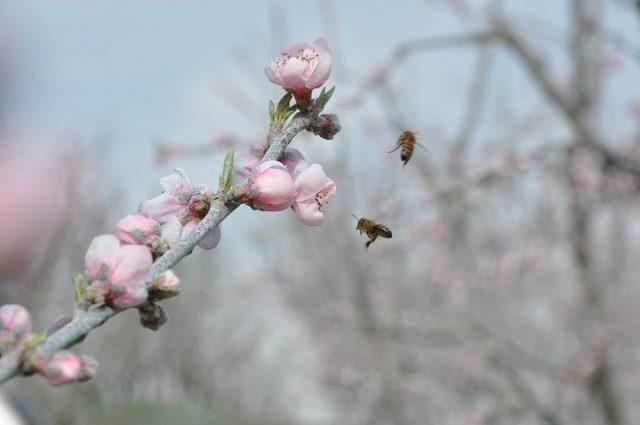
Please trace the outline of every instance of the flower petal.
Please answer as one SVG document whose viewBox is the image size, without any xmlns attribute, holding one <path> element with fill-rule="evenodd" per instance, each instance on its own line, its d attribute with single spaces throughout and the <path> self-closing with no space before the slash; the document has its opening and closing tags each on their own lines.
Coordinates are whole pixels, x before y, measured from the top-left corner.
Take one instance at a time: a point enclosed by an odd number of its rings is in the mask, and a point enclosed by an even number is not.
<svg viewBox="0 0 640 425">
<path fill-rule="evenodd" d="M 135 307 L 145 302 L 148 297 L 148 293 L 144 285 L 143 281 L 138 281 L 136 282 L 124 282 L 123 285 L 126 289 L 125 293 L 114 298 L 113 303 L 120 308 L 125 309 Z"/>
<path fill-rule="evenodd" d="M 282 50 L 282 54 L 287 54 L 296 57 L 300 51 L 302 51 L 313 48 L 312 46 L 304 42 L 294 42 L 285 46 Z"/>
<path fill-rule="evenodd" d="M 282 82 L 280 76 L 279 68 L 275 60 L 271 59 L 264 69 L 264 70 L 267 77 L 271 82 L 278 85 L 282 85 Z"/>
<path fill-rule="evenodd" d="M 286 167 L 288 171 L 294 179 L 305 169 L 308 167 L 304 157 L 300 151 L 294 148 L 287 147 L 284 153 L 283 163 Z"/>
<path fill-rule="evenodd" d="M 316 65 L 308 77 L 307 80 L 306 86 L 311 89 L 317 88 L 323 85 L 328 79 L 330 75 L 332 64 L 332 59 L 330 55 L 326 55 L 324 56 L 320 56 L 319 62 Z"/>
<path fill-rule="evenodd" d="M 117 284 L 134 280 L 140 280 L 144 279 L 150 268 L 152 263 L 152 258 L 150 252 L 145 246 L 137 245 L 122 245 L 117 256 L 117 261 L 110 277 L 110 283 Z"/>
<path fill-rule="evenodd" d="M 320 55 L 325 54 L 331 54 L 331 49 L 330 47 L 327 39 L 323 37 L 320 37 L 313 42 L 312 45 L 317 51 Z"/>
<path fill-rule="evenodd" d="M 178 168 L 173 171 L 173 174 L 164 177 L 160 179 L 160 183 L 164 191 L 168 194 L 177 196 L 182 193 L 192 193 L 194 188 L 192 180 L 184 170 L 180 168 Z"/>
<path fill-rule="evenodd" d="M 182 231 L 182 225 L 179 218 L 174 218 L 166 223 L 162 226 L 161 235 L 162 238 L 166 239 L 170 246 L 171 246 L 180 239 Z"/>
<path fill-rule="evenodd" d="M 293 206 L 293 209 L 298 219 L 304 224 L 310 226 L 318 226 L 324 223 L 324 218 L 323 213 L 319 209 L 315 201 L 311 199 L 312 200 L 305 200 L 300 202 L 296 202 Z"/>
<path fill-rule="evenodd" d="M 308 63 L 293 57 L 288 60 L 286 64 L 280 67 L 280 72 L 281 84 L 283 88 L 298 91 L 306 86 L 306 73 L 308 69 Z"/>
<path fill-rule="evenodd" d="M 151 199 L 144 201 L 140 204 L 139 211 L 146 214 L 150 217 L 156 220 L 161 224 L 165 223 L 178 216 L 183 210 L 187 208 L 187 205 L 179 201 L 175 196 L 168 194 L 161 194 Z"/>
<path fill-rule="evenodd" d="M 315 197 L 315 196 L 325 185 L 327 181 L 327 177 L 321 166 L 318 164 L 312 164 L 312 165 L 300 173 L 294 182 L 294 187 L 297 194 L 296 196 L 297 200 L 303 200 Z"/>
<path fill-rule="evenodd" d="M 93 239 L 89 247 L 85 256 L 85 269 L 89 277 L 93 279 L 97 277 L 98 272 L 103 264 L 107 265 L 112 272 L 116 263 L 120 247 L 120 243 L 116 237 L 112 235 L 100 235 Z M 148 252 L 146 248 L 140 247 L 144 250 Z"/>
</svg>

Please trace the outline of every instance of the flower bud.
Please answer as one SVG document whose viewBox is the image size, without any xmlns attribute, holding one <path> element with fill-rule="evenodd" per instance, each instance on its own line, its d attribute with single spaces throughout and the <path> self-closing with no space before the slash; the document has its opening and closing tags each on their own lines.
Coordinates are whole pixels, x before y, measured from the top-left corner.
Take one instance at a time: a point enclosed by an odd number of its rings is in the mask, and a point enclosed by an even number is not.
<svg viewBox="0 0 640 425">
<path fill-rule="evenodd" d="M 285 166 L 281 163 L 277 161 L 268 161 L 258 165 L 253 177 L 250 182 L 249 194 L 246 202 L 255 209 L 260 209 L 268 211 L 281 211 L 291 206 L 295 193 L 291 176 Z"/>
<path fill-rule="evenodd" d="M 59 351 L 52 356 L 40 372 L 52 385 L 59 386 L 74 382 L 79 382 L 88 380 L 94 377 L 97 369 L 97 362 L 93 359 L 87 356 L 78 356 L 68 351 Z"/>
<path fill-rule="evenodd" d="M 140 322 L 143 327 L 156 331 L 169 320 L 164 308 L 160 305 L 152 302 L 148 302 L 138 307 L 140 315 Z"/>
<path fill-rule="evenodd" d="M 321 114 L 317 119 L 310 128 L 310 131 L 326 140 L 331 140 L 341 129 L 340 122 L 336 114 Z"/>
<path fill-rule="evenodd" d="M 87 292 L 95 303 L 104 302 L 111 304 L 123 309 L 134 307 L 144 302 L 147 298 L 147 294 L 144 279 L 152 263 L 152 257 L 147 247 L 136 245 L 122 245 L 114 235 L 102 235 L 93 239 L 85 257 L 85 274 L 90 284 L 87 288 Z"/>
<path fill-rule="evenodd" d="M 134 215 L 128 215 L 117 222 L 114 228 L 113 233 L 120 241 L 123 244 L 145 245 L 149 245 L 160 236 L 160 226 L 157 221 L 142 214 L 136 214 Z"/>
<path fill-rule="evenodd" d="M 164 273 L 158 278 L 153 281 L 150 290 L 150 297 L 154 298 L 163 299 L 169 298 L 178 295 L 181 289 L 181 283 L 179 279 L 173 271 L 169 270 Z"/>
<path fill-rule="evenodd" d="M 8 348 L 26 341 L 31 331 L 31 321 L 29 312 L 23 307 L 19 305 L 5 305 L 0 308 L 0 353 Z"/>
</svg>

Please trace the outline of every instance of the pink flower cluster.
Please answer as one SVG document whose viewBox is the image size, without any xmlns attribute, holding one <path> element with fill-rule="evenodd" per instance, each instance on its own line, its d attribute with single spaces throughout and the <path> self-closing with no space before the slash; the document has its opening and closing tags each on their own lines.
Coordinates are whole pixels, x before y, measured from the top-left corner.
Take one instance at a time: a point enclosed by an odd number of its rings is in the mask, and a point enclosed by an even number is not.
<svg viewBox="0 0 640 425">
<path fill-rule="evenodd" d="M 141 203 L 138 214 L 128 215 L 117 222 L 111 235 L 100 235 L 93 240 L 86 254 L 85 261 L 85 276 L 88 282 L 88 291 L 89 299 L 97 303 L 104 303 L 125 309 L 139 306 L 147 300 L 148 294 L 144 280 L 155 258 L 163 254 L 181 238 L 190 234 L 209 211 L 212 193 L 206 186 L 195 184 L 183 170 L 178 169 L 171 175 L 161 179 L 162 194 Z M 216 226 L 198 245 L 203 248 L 212 249 L 217 246 L 220 238 L 220 229 Z M 173 284 L 172 293 L 179 284 L 179 280 L 172 274 L 165 279 Z"/>
<path fill-rule="evenodd" d="M 30 363 L 34 371 L 42 375 L 52 384 L 58 386 L 77 381 L 84 381 L 90 379 L 96 374 L 97 362 L 88 356 L 78 356 L 68 351 L 60 351 L 51 356 L 40 356 L 31 358 Z M 23 307 L 19 305 L 5 305 L 0 308 L 0 356 L 13 347 L 23 349 L 25 345 L 33 336 L 31 332 L 31 318 L 29 312 Z"/>
<path fill-rule="evenodd" d="M 246 194 L 245 202 L 253 208 L 268 211 L 280 211 L 291 207 L 299 220 L 306 225 L 313 226 L 321 225 L 324 221 L 324 215 L 322 210 L 336 191 L 336 185 L 334 181 L 328 178 L 319 164 L 308 165 L 300 151 L 292 148 L 287 148 L 280 161 L 267 161 L 259 164 L 259 158 L 254 157 L 253 165 L 243 162 L 241 171 L 246 172 L 247 167 L 255 170 L 250 174 L 245 188 Z"/>
</svg>

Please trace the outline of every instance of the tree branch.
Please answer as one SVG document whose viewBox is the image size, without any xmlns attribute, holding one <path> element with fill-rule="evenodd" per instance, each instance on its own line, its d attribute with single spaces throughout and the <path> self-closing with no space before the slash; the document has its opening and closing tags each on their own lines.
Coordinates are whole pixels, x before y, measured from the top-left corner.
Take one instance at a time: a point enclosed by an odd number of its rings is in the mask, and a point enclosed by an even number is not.
<svg viewBox="0 0 640 425">
<path fill-rule="evenodd" d="M 579 137 L 579 143 L 600 153 L 603 158 L 605 166 L 616 168 L 640 178 L 640 163 L 617 153 L 600 143 L 596 135 L 590 130 L 574 104 L 569 100 L 569 96 L 556 84 L 548 73 L 541 57 L 523 40 L 505 19 L 495 19 L 495 30 L 497 35 L 517 56 L 527 68 L 534 80 L 563 114 Z"/>
<path fill-rule="evenodd" d="M 99 327 L 109 319 L 122 311 L 105 305 L 91 307 L 86 310 L 77 308 L 71 321 L 46 337 L 44 341 L 31 351 L 22 352 L 18 351 L 8 352 L 0 358 L 0 384 L 26 371 L 22 364 L 27 355 L 44 356 L 49 356 L 60 350 L 67 348 L 79 342 L 95 328 Z M 163 255 L 154 262 L 145 280 L 145 285 L 149 288 L 152 281 L 177 264 L 185 257 L 190 254 L 200 240 L 220 223 L 239 206 L 231 197 L 218 196 L 212 200 L 208 214 L 202 219 L 191 233 L 180 240 Z M 278 159 L 297 134 L 308 127 L 318 116 L 319 110 L 311 109 L 310 111 L 298 113 L 284 128 L 270 135 L 271 143 L 261 162 Z"/>
</svg>

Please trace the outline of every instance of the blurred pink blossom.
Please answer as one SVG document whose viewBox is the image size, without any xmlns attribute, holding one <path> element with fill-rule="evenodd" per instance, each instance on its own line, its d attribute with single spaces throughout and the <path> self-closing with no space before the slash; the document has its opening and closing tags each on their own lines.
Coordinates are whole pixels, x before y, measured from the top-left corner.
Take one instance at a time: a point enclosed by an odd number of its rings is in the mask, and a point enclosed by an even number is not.
<svg viewBox="0 0 640 425">
<path fill-rule="evenodd" d="M 273 83 L 281 86 L 286 90 L 293 92 L 296 97 L 307 97 L 312 90 L 323 85 L 329 77 L 331 69 L 332 61 L 330 48 L 326 39 L 320 37 L 310 45 L 303 42 L 293 43 L 285 47 L 277 58 L 271 60 L 264 69 L 269 80 Z"/>
<path fill-rule="evenodd" d="M 324 221 L 324 217 L 322 209 L 327 203 L 329 199 L 336 191 L 336 185 L 334 181 L 328 178 L 320 165 L 316 164 L 312 165 L 300 173 L 294 181 L 294 187 L 296 191 L 296 197 L 293 206 L 294 211 L 299 220 L 303 223 L 310 226 L 316 226 L 321 225 Z"/>
<path fill-rule="evenodd" d="M 283 155 L 283 163 L 294 180 L 304 169 L 309 167 L 304 157 L 300 151 L 294 148 L 287 147 Z"/>
<path fill-rule="evenodd" d="M 31 332 L 31 319 L 29 313 L 23 306 L 10 304 L 0 307 L 0 352 L 4 346 L 17 344 L 26 340 Z"/>
<path fill-rule="evenodd" d="M 60 177 L 51 165 L 56 159 L 54 154 L 38 156 L 27 152 L 13 154 L 3 151 L 0 154 L 0 191 L 2 198 L 0 205 L 0 267 L 0 277 L 10 276 L 19 272 L 29 265 L 35 254 L 37 247 L 45 243 L 47 237 L 55 227 L 59 225 L 62 217 L 59 191 L 51 183 Z"/>
<path fill-rule="evenodd" d="M 142 202 L 139 208 L 140 212 L 156 220 L 163 225 L 163 234 L 166 224 L 171 222 L 173 226 L 170 238 L 176 238 L 175 225 L 179 222 L 183 227 L 177 230 L 181 237 L 185 237 L 193 231 L 198 223 L 207 215 L 210 206 L 209 200 L 213 193 L 204 185 L 194 184 L 186 172 L 181 169 L 176 169 L 172 175 L 162 178 L 160 182 L 163 189 L 163 193 L 149 200 Z M 216 226 L 213 230 L 202 239 L 197 245 L 204 249 L 213 249 L 218 244 L 221 234 L 220 226 Z"/>
<path fill-rule="evenodd" d="M 52 385 L 59 386 L 78 381 L 82 381 L 90 379 L 95 375 L 97 367 L 97 362 L 89 357 L 85 356 L 80 357 L 68 351 L 60 351 L 53 355 L 41 372 Z"/>
<path fill-rule="evenodd" d="M 113 304 L 121 308 L 129 308 L 139 305 L 147 299 L 147 292 L 145 286 L 144 279 L 152 263 L 151 255 L 146 247 L 138 245 L 122 245 L 114 235 L 101 235 L 94 238 L 86 254 L 85 261 L 86 274 L 90 281 L 91 287 L 95 294 L 102 296 L 105 302 Z"/>
<path fill-rule="evenodd" d="M 295 193 L 292 179 L 286 167 L 281 163 L 277 161 L 266 161 L 258 166 L 251 180 L 250 192 L 251 202 L 253 206 L 268 211 L 281 211 L 291 206 Z"/>
<path fill-rule="evenodd" d="M 264 141 L 260 140 L 253 143 L 247 152 L 239 156 L 234 167 L 233 174 L 234 172 L 234 181 L 239 182 L 244 180 L 251 175 L 255 167 L 261 159 L 262 157 Z"/>
</svg>

